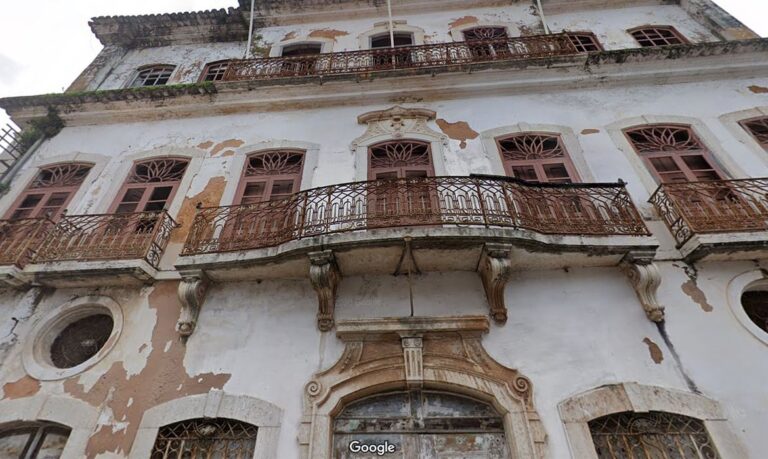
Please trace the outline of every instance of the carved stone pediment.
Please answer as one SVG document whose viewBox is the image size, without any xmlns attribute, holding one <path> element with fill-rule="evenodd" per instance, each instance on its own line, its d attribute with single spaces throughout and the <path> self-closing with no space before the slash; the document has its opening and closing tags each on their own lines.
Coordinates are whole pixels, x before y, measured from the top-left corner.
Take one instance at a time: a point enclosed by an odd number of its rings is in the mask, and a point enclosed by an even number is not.
<svg viewBox="0 0 768 459">
<path fill-rule="evenodd" d="M 422 134 L 437 137 L 442 137 L 441 134 L 431 129 L 428 125 L 428 121 L 435 119 L 436 113 L 432 110 L 413 108 L 405 108 L 398 105 L 388 109 L 369 112 L 358 116 L 358 124 L 367 124 L 367 130 L 354 144 L 362 143 L 360 140 L 378 136 L 387 136 L 393 138 L 400 138 L 410 134 Z"/>
<path fill-rule="evenodd" d="M 304 414 L 299 440 L 302 447 L 302 458 L 330 458 L 332 416 L 348 402 L 375 393 L 421 387 L 452 391 L 495 402 L 506 418 L 505 425 L 518 426 L 514 432 L 506 432 L 516 457 L 542 457 L 546 437 L 534 407 L 531 382 L 516 370 L 504 366 L 492 358 L 482 346 L 481 338 L 489 329 L 489 318 L 482 316 L 463 316 L 434 318 L 418 317 L 352 320 L 337 322 L 337 335 L 346 345 L 341 358 L 330 368 L 315 375 L 305 388 L 304 401 Z"/>
</svg>

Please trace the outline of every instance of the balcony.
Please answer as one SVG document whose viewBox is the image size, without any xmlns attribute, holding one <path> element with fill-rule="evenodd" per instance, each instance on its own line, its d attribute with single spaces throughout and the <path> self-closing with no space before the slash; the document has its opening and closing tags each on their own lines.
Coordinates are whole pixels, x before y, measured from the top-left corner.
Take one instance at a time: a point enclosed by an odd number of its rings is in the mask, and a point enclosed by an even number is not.
<svg viewBox="0 0 768 459">
<path fill-rule="evenodd" d="M 534 184 L 504 177 L 472 176 L 383 180 L 342 184 L 302 191 L 284 200 L 245 205 L 199 209 L 177 266 L 180 270 L 203 269 L 208 276 L 218 280 L 281 277 L 305 277 L 309 264 L 307 253 L 331 249 L 345 274 L 397 273 L 407 257 L 419 271 L 476 270 L 484 246 L 490 243 L 514 244 L 512 261 L 524 266 L 616 265 L 629 251 L 653 247 L 647 228 L 622 184 Z"/>
<path fill-rule="evenodd" d="M 528 59 L 546 58 L 580 54 L 567 33 L 465 42 L 444 43 L 342 52 L 302 56 L 263 58 L 231 61 L 222 81 L 241 81 L 320 76 L 367 74 L 375 72 L 426 69 L 430 69 L 505 61 L 516 61 Z"/>
<path fill-rule="evenodd" d="M 25 280 L 22 270 L 34 257 L 37 249 L 54 225 L 53 221 L 43 218 L 38 219 L 4 220 L 0 220 L 0 285 L 13 286 L 20 286 L 24 284 Z"/>
<path fill-rule="evenodd" d="M 23 270 L 39 284 L 58 287 L 138 284 L 150 282 L 154 279 L 162 255 L 172 230 L 177 225 L 166 211 L 117 214 L 64 216 L 49 230 L 35 254 L 30 264 Z"/>
<path fill-rule="evenodd" d="M 655 207 L 676 240 L 678 248 L 686 259 L 693 261 L 704 259 L 753 259 L 760 255 L 768 245 L 768 178 L 726 180 L 662 184 L 649 200 Z"/>
</svg>

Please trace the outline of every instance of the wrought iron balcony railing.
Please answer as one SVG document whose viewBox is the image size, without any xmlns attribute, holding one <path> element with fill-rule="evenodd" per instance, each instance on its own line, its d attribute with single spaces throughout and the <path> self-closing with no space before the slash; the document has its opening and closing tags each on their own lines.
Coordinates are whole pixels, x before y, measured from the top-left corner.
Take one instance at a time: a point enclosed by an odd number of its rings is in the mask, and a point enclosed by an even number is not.
<svg viewBox="0 0 768 459">
<path fill-rule="evenodd" d="M 680 246 L 684 244 L 696 234 L 755 231 L 768 230 L 768 177 L 755 179 L 725 180 L 662 184 L 651 197 L 649 201 L 654 205 Z"/>
<path fill-rule="evenodd" d="M 51 220 L 43 218 L 37 218 L 33 219 L 7 220 L 0 220 L 0 265 L 11 265 L 22 268 L 33 259 L 37 249 L 54 226 L 54 224 Z"/>
<path fill-rule="evenodd" d="M 355 74 L 406 69 L 430 68 L 481 63 L 487 62 L 516 60 L 578 54 L 579 52 L 567 33 L 560 34 L 434 44 L 330 53 L 302 56 L 262 58 L 230 61 L 222 81 L 260 80 L 278 78 Z"/>
<path fill-rule="evenodd" d="M 348 231 L 415 226 L 433 226 L 448 225 L 519 228 L 546 234 L 567 235 L 648 235 L 648 231 L 623 184 L 572 184 L 566 185 L 536 184 L 500 177 L 436 177 L 356 182 L 306 190 L 282 200 L 235 206 L 203 208 L 196 215 L 182 254 L 190 255 L 264 248 L 303 238 Z"/>
<path fill-rule="evenodd" d="M 172 229 L 178 226 L 166 211 L 117 214 L 85 215 L 64 216 L 48 234 L 34 258 L 34 262 L 75 261 L 116 260 L 130 260 L 143 259 L 153 267 L 157 267 L 170 235 Z"/>
</svg>

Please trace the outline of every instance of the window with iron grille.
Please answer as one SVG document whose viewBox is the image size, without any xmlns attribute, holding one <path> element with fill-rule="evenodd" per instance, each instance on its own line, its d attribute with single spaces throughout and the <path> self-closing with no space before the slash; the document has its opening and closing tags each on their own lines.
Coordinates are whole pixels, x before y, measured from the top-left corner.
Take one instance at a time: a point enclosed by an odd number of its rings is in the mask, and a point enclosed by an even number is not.
<svg viewBox="0 0 768 459">
<path fill-rule="evenodd" d="M 660 412 L 637 413 L 627 412 L 605 416 L 588 422 L 598 459 L 637 459 L 660 458 L 696 459 L 719 459 L 720 457 L 702 421 L 697 419 L 675 414 Z"/>
<path fill-rule="evenodd" d="M 579 181 L 578 176 L 559 135 L 555 135 L 543 133 L 522 133 L 498 138 L 496 140 L 504 165 L 506 174 L 527 181 L 557 183 L 570 183 Z"/>
<path fill-rule="evenodd" d="M 50 459 L 60 457 L 63 451 L 70 433 L 70 429 L 62 425 L 46 422 L 34 422 L 15 425 L 11 427 L 0 429 L 0 458 L 19 459 Z"/>
<path fill-rule="evenodd" d="M 653 47 L 684 44 L 689 42 L 673 27 L 669 26 L 648 26 L 632 29 L 628 31 L 637 41 L 641 47 Z"/>
<path fill-rule="evenodd" d="M 200 459 L 217 458 L 246 459 L 254 457 L 257 433 L 258 428 L 250 424 L 235 420 L 223 418 L 210 419 L 206 418 L 181 421 L 160 428 L 150 458 L 155 459 Z"/>
<path fill-rule="evenodd" d="M 742 305 L 747 315 L 752 322 L 764 331 L 768 332 L 768 291 L 748 291 L 743 294 L 741 298 Z"/>
<path fill-rule="evenodd" d="M 567 34 L 571 42 L 575 47 L 577 51 L 582 53 L 603 51 L 603 49 L 596 37 L 592 32 L 575 32 Z"/>
<path fill-rule="evenodd" d="M 139 69 L 134 79 L 130 85 L 130 87 L 140 87 L 159 86 L 167 84 L 175 68 L 173 65 L 156 65 Z"/>
<path fill-rule="evenodd" d="M 303 169 L 304 157 L 304 152 L 297 150 L 270 150 L 256 153 L 249 155 L 246 162 L 235 200 L 235 204 L 248 204 L 285 199 L 299 191 Z"/>
<path fill-rule="evenodd" d="M 228 59 L 223 61 L 211 62 L 206 65 L 204 69 L 201 77 L 201 81 L 219 81 L 223 80 L 224 76 L 229 65 Z"/>
<path fill-rule="evenodd" d="M 741 122 L 742 127 L 748 131 L 762 146 L 768 150 L 768 117 L 762 117 L 758 118 L 747 120 Z"/>
<path fill-rule="evenodd" d="M 93 314 L 75 321 L 64 327 L 53 340 L 50 350 L 51 361 L 55 367 L 64 369 L 74 367 L 86 361 L 95 355 L 105 344 L 112 332 L 114 325 L 112 317 L 107 314 Z"/>
<path fill-rule="evenodd" d="M 118 198 L 111 208 L 111 212 L 118 213 L 149 212 L 165 210 L 172 200 L 185 173 L 188 163 L 188 159 L 174 158 L 163 158 L 142 161 L 135 163 L 124 185 L 118 194 Z"/>
<path fill-rule="evenodd" d="M 726 176 L 718 167 L 711 154 L 689 125 L 646 125 L 625 130 L 625 134 L 637 153 L 660 183 L 688 182 L 714 180 L 722 179 Z"/>
<path fill-rule="evenodd" d="M 13 220 L 27 218 L 48 218 L 55 219 L 59 217 L 73 196 L 84 181 L 92 166 L 91 164 L 73 163 L 66 163 L 49 166 L 41 169 L 25 190 L 11 207 L 5 218 Z"/>
</svg>

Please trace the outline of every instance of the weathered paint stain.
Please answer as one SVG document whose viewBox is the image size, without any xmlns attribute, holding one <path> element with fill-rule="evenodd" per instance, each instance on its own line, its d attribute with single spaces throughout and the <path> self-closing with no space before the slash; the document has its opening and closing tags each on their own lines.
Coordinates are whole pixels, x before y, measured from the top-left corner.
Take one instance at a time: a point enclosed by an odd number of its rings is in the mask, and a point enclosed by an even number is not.
<svg viewBox="0 0 768 459">
<path fill-rule="evenodd" d="M 3 399 L 11 400 L 33 396 L 38 393 L 41 387 L 40 381 L 37 380 L 25 375 L 25 376 L 18 380 L 13 382 L 9 382 L 3 385 Z"/>
<path fill-rule="evenodd" d="M 704 293 L 698 286 L 695 280 L 691 279 L 691 280 L 685 282 L 682 286 L 683 292 L 691 298 L 695 302 L 700 306 L 702 310 L 706 312 L 710 312 L 713 310 L 713 306 L 709 304 Z"/>
<path fill-rule="evenodd" d="M 657 364 L 659 364 L 664 360 L 663 354 L 659 346 L 649 338 L 645 337 L 643 341 L 648 347 L 651 359 Z"/>
<path fill-rule="evenodd" d="M 218 155 L 221 152 L 226 149 L 236 148 L 242 146 L 245 142 L 241 140 L 237 139 L 231 139 L 218 143 L 211 151 L 211 156 L 214 157 Z"/>
<path fill-rule="evenodd" d="M 204 207 L 209 207 L 218 206 L 226 185 L 226 181 L 224 177 L 218 176 L 210 179 L 202 191 L 190 197 L 186 197 L 182 205 L 176 220 L 179 225 L 172 233 L 169 242 L 180 243 L 184 242 L 188 233 L 195 215 L 198 204 Z"/>
<path fill-rule="evenodd" d="M 587 129 L 583 129 L 581 132 L 582 135 L 589 135 L 598 133 L 601 131 L 598 129 L 589 128 Z"/>
<path fill-rule="evenodd" d="M 64 390 L 71 395 L 97 407 L 104 407 L 111 411 L 113 423 L 120 423 L 119 427 L 110 423 L 100 425 L 90 438 L 86 450 L 86 457 L 93 458 L 105 453 L 126 454 L 130 450 L 144 412 L 157 405 L 177 398 L 206 393 L 213 389 L 221 389 L 230 378 L 230 374 L 209 373 L 189 375 L 183 364 L 186 349 L 179 339 L 175 327 L 180 314 L 181 307 L 176 296 L 177 281 L 157 282 L 148 299 L 149 307 L 157 312 L 157 320 L 153 329 L 151 341 L 152 349 L 147 359 L 147 364 L 139 373 L 129 377 L 121 361 L 115 363 L 87 392 L 75 377 L 64 382 Z M 169 348 L 165 348 L 166 342 L 171 342 Z"/>
<path fill-rule="evenodd" d="M 284 36 L 281 41 L 291 40 L 292 39 L 296 38 L 297 34 L 295 31 L 291 31 Z"/>
<path fill-rule="evenodd" d="M 207 142 L 203 142 L 197 145 L 197 149 L 198 148 L 206 150 L 210 148 L 214 143 L 211 141 L 205 141 Z"/>
<path fill-rule="evenodd" d="M 449 22 L 449 28 L 455 28 L 471 24 L 475 24 L 479 22 L 478 18 L 473 16 L 466 16 L 459 18 Z"/>
<path fill-rule="evenodd" d="M 758 94 L 764 94 L 768 93 L 768 87 L 765 87 L 756 85 L 752 85 L 747 88 L 753 93 Z"/>
<path fill-rule="evenodd" d="M 436 123 L 438 126 L 449 138 L 460 141 L 460 148 L 465 149 L 467 140 L 477 138 L 479 134 L 470 127 L 466 121 L 459 121 L 454 123 L 450 123 L 443 119 L 437 119 Z"/>
<path fill-rule="evenodd" d="M 321 29 L 317 30 L 313 30 L 309 35 L 309 37 L 314 38 L 325 38 L 332 39 L 335 41 L 337 37 L 349 35 L 349 32 L 332 29 Z"/>
</svg>

